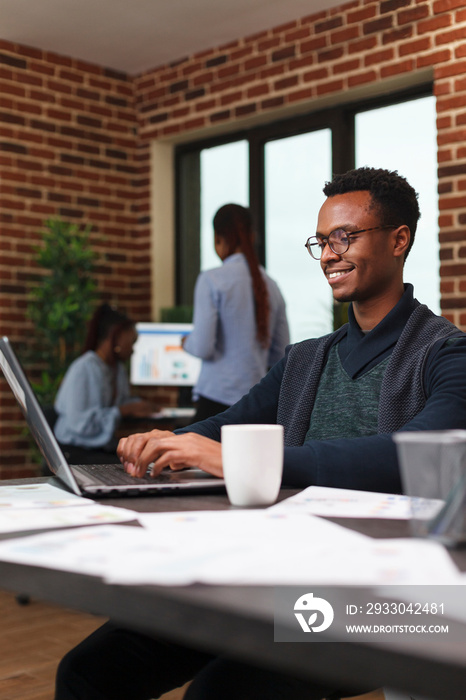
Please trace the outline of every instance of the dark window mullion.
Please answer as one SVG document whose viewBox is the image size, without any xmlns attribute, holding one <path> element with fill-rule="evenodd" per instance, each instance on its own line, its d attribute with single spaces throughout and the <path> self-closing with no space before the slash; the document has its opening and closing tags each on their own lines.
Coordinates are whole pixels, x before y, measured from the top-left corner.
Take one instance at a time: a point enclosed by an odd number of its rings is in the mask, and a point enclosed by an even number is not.
<svg viewBox="0 0 466 700">
<path fill-rule="evenodd" d="M 256 228 L 256 237 L 255 246 L 260 262 L 265 266 L 265 183 L 264 160 L 264 142 L 251 134 L 249 141 L 249 197 L 250 207 Z"/>
<path fill-rule="evenodd" d="M 176 280 L 176 304 L 181 305 L 192 305 L 195 282 L 200 270 L 200 231 L 201 223 L 200 200 L 200 151 L 192 151 L 181 154 L 177 159 L 177 175 L 176 220 L 177 224 L 175 242 Z"/>
</svg>

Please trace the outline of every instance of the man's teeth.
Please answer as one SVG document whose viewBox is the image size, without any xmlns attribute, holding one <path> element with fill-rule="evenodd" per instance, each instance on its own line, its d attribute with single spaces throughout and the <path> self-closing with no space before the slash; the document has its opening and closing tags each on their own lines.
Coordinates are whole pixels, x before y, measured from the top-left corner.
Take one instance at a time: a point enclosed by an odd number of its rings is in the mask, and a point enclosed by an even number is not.
<svg viewBox="0 0 466 700">
<path fill-rule="evenodd" d="M 328 274 L 328 278 L 331 279 L 345 274 L 349 271 L 335 271 L 337 272 L 332 272 Z"/>
</svg>

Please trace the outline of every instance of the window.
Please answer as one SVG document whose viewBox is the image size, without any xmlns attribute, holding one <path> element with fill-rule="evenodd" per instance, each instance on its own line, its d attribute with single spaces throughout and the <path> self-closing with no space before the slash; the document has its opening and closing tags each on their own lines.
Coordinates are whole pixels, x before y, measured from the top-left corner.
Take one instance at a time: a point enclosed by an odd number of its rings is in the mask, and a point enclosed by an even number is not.
<svg viewBox="0 0 466 700">
<path fill-rule="evenodd" d="M 356 117 L 356 167 L 367 165 L 396 170 L 410 182 L 419 194 L 419 200 L 421 215 L 414 245 L 406 262 L 405 280 L 414 284 L 415 294 L 435 312 L 440 313 L 439 243 L 438 234 L 437 155 L 435 98 L 431 95 L 422 98 L 358 113 Z"/>
<path fill-rule="evenodd" d="M 232 202 L 249 207 L 248 144 L 247 140 L 242 140 L 202 150 L 200 156 L 200 218 L 201 222 L 200 231 L 200 266 L 201 270 L 219 266 L 220 262 L 214 250 L 212 220 L 217 209 L 224 204 Z"/>
<path fill-rule="evenodd" d="M 278 284 L 287 302 L 287 312 L 292 342 L 322 335 L 331 330 L 333 325 L 333 305 L 331 291 L 321 271 L 320 265 L 311 260 L 304 247 L 307 237 L 316 231 L 316 213 L 323 202 L 322 184 L 331 177 L 331 129 L 324 129 L 268 142 L 265 146 L 265 242 L 267 271 Z"/>
<path fill-rule="evenodd" d="M 332 174 L 365 165 L 395 169 L 409 181 L 419 193 L 422 216 L 415 244 L 406 264 L 405 279 L 414 283 L 416 296 L 438 313 L 440 307 L 435 103 L 431 85 L 424 85 L 415 90 L 358 104 L 346 105 L 202 142 L 178 146 L 176 158 L 177 188 L 177 304 L 192 304 L 194 284 L 199 271 L 219 264 L 213 248 L 212 217 L 218 207 L 229 201 L 250 206 L 257 225 L 257 250 L 262 263 L 279 285 L 286 299 L 292 342 L 331 331 L 335 323 L 332 297 L 318 264 L 313 264 L 304 248 L 305 239 L 315 231 L 318 211 L 324 199 L 322 187 Z"/>
</svg>

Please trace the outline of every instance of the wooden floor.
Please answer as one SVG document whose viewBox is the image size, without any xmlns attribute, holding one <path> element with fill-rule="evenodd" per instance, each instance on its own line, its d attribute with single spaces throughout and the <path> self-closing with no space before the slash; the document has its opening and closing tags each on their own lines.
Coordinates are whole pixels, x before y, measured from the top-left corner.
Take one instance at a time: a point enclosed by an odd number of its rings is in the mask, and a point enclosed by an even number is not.
<svg viewBox="0 0 466 700">
<path fill-rule="evenodd" d="M 0 590 L 0 700 L 53 700 L 55 672 L 58 664 L 63 655 L 103 623 L 104 619 L 31 600 L 27 605 L 19 605 L 14 595 Z M 181 700 L 184 690 L 177 690 L 164 696 L 164 700 Z"/>
<path fill-rule="evenodd" d="M 5 700 L 52 700 L 54 695 L 54 681 L 56 669 L 59 661 L 65 653 L 103 623 L 103 619 L 79 613 L 32 600 L 26 605 L 19 605 L 14 595 L 0 591 L 0 699 Z"/>
<path fill-rule="evenodd" d="M 55 672 L 58 664 L 63 655 L 103 623 L 104 619 L 32 600 L 27 605 L 19 605 L 14 595 L 0 590 L 0 700 L 53 700 Z M 163 700 L 181 700 L 186 687 L 172 691 L 163 696 Z M 377 692 L 361 696 L 361 700 L 383 700 L 383 693 Z"/>
</svg>

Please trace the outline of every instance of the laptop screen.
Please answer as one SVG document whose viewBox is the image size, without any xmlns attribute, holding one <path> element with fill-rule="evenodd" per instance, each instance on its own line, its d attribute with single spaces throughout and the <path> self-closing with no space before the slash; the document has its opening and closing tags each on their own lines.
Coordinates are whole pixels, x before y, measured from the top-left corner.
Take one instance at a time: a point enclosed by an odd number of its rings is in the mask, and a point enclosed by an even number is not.
<svg viewBox="0 0 466 700">
<path fill-rule="evenodd" d="M 7 338 L 3 336 L 0 340 L 0 366 L 15 396 L 27 422 L 29 428 L 49 468 L 58 478 L 62 479 L 71 490 L 77 494 L 81 493 L 63 454 L 47 421 L 36 397 Z"/>
</svg>

